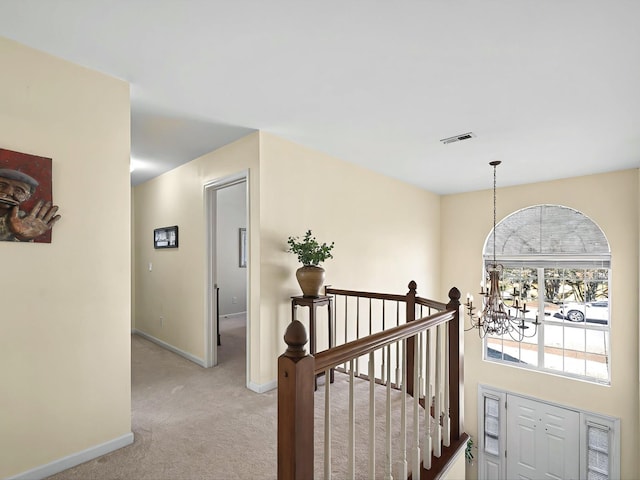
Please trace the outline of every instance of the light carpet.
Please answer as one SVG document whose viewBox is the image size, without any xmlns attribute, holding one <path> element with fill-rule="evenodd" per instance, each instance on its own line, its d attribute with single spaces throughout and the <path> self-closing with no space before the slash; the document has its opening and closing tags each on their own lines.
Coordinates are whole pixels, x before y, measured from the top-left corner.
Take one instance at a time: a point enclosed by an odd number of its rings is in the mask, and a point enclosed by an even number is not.
<svg viewBox="0 0 640 480">
<path fill-rule="evenodd" d="M 205 369 L 136 335 L 132 335 L 132 428 L 135 438 L 134 444 L 48 478 L 54 480 L 222 480 L 277 479 L 277 390 L 258 395 L 245 387 L 246 341 L 245 318 L 221 319 L 221 345 L 218 350 L 219 367 Z M 346 478 L 348 425 L 348 375 L 337 373 L 331 391 L 332 413 L 332 478 Z M 368 414 L 369 382 L 361 380 L 355 380 L 356 426 L 356 479 L 368 479 Z M 376 478 L 383 478 L 385 454 L 385 387 L 376 386 Z M 315 478 L 323 478 L 324 379 L 320 379 L 315 398 Z M 392 391 L 392 402 L 394 406 L 392 443 L 394 478 L 398 478 L 400 435 L 399 407 L 402 401 L 400 392 Z M 411 399 L 407 397 L 408 437 L 411 440 Z M 407 453 L 411 452 L 412 443 L 409 439 Z"/>
<path fill-rule="evenodd" d="M 275 479 L 277 464 L 277 390 L 258 395 L 245 387 L 245 318 L 221 319 L 220 333 L 222 345 L 218 347 L 219 367 L 205 369 L 136 335 L 132 335 L 132 428 L 135 440 L 132 445 L 50 477 L 54 480 L 242 480 L 254 478 Z"/>
</svg>

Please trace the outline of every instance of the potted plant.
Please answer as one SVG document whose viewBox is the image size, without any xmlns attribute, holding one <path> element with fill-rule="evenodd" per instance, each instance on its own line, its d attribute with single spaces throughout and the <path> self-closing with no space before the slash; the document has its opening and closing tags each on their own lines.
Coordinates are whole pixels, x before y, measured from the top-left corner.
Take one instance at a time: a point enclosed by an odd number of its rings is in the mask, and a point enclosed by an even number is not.
<svg viewBox="0 0 640 480">
<path fill-rule="evenodd" d="M 312 234 L 311 230 L 308 230 L 303 238 L 289 236 L 287 242 L 289 246 L 288 251 L 297 255 L 298 261 L 303 265 L 296 272 L 296 277 L 305 297 L 318 297 L 322 285 L 324 281 L 325 273 L 324 269 L 318 265 L 329 258 L 333 258 L 331 251 L 334 247 L 334 241 L 329 246 L 325 243 L 320 244 Z"/>
</svg>

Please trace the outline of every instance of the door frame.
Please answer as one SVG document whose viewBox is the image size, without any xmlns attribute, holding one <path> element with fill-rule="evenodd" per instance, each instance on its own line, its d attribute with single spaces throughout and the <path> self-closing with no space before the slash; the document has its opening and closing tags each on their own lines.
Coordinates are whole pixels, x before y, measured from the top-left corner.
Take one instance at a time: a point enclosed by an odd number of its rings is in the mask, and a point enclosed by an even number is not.
<svg viewBox="0 0 640 480">
<path fill-rule="evenodd" d="M 206 251 L 205 305 L 204 331 L 204 366 L 208 368 L 217 365 L 217 341 L 215 329 L 216 301 L 214 292 L 217 281 L 215 264 L 216 260 L 216 225 L 217 221 L 216 196 L 218 190 L 245 182 L 246 206 L 245 216 L 246 220 L 247 245 L 251 244 L 249 189 L 250 178 L 248 169 L 236 173 L 205 182 L 204 187 Z M 245 308 L 246 314 L 246 369 L 245 374 L 246 384 L 249 385 L 249 371 L 251 350 L 250 345 L 250 303 L 251 294 L 250 283 L 251 260 L 249 247 L 247 253 L 246 284 L 247 291 Z"/>
<path fill-rule="evenodd" d="M 506 479 L 506 471 L 507 467 L 506 454 L 508 440 L 506 436 L 507 430 L 507 417 L 506 413 L 508 397 L 513 396 L 524 398 L 529 400 L 546 404 L 556 407 L 577 412 L 580 416 L 579 427 L 579 465 L 580 478 L 586 478 L 587 465 L 586 458 L 586 438 L 588 425 L 593 424 L 609 430 L 609 478 L 615 479 L 620 477 L 621 464 L 620 459 L 621 454 L 620 419 L 615 417 L 583 410 L 551 401 L 479 383 L 477 393 L 477 427 L 478 479 L 484 479 L 484 466 L 488 460 L 492 460 L 494 464 L 494 470 L 503 476 L 493 480 L 501 480 Z M 499 400 L 500 414 L 500 436 L 499 440 L 500 450 L 498 458 L 484 453 L 484 397 L 491 397 Z"/>
</svg>

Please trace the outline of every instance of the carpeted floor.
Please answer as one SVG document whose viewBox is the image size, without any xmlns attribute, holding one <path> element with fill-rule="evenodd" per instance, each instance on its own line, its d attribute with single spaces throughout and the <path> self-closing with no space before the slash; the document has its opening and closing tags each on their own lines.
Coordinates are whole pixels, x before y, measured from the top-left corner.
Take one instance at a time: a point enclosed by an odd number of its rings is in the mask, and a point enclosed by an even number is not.
<svg viewBox="0 0 640 480">
<path fill-rule="evenodd" d="M 277 479 L 277 390 L 258 395 L 245 387 L 245 318 L 220 320 L 222 344 L 219 348 L 219 367 L 205 369 L 136 335 L 132 335 L 132 428 L 135 438 L 134 444 L 48 478 L 54 480 L 222 480 Z M 331 390 L 332 412 L 332 471 L 335 479 L 345 478 L 347 469 L 346 439 L 348 435 L 348 375 L 337 374 Z M 356 479 L 368 478 L 368 414 L 369 382 L 357 379 L 355 385 L 356 419 Z M 322 378 L 315 399 L 315 476 L 322 479 L 323 471 L 324 386 Z M 376 390 L 376 478 L 382 478 L 384 469 L 384 420 L 385 388 L 378 386 Z M 399 407 L 402 401 L 400 392 L 394 391 L 391 398 L 394 406 L 393 451 L 393 475 L 397 479 L 400 441 Z M 408 459 L 410 465 L 411 439 L 411 399 L 407 398 L 408 426 Z"/>
<path fill-rule="evenodd" d="M 136 335 L 132 335 L 132 425 L 135 439 L 134 444 L 48 478 L 55 480 L 226 480 L 259 478 L 275 479 L 277 457 L 276 390 L 263 394 L 257 394 L 245 388 L 245 317 L 233 319 L 222 319 L 220 329 L 222 344 L 219 348 L 219 367 L 204 369 Z"/>
</svg>

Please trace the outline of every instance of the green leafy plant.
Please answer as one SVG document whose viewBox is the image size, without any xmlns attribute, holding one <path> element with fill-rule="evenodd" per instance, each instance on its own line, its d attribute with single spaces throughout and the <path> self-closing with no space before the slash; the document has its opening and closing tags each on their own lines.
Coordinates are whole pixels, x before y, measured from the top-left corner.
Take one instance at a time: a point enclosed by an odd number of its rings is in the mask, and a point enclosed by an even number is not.
<svg viewBox="0 0 640 480">
<path fill-rule="evenodd" d="M 473 447 L 474 443 L 471 437 L 469 437 L 469 438 L 466 445 L 465 453 L 465 457 L 468 463 L 471 464 L 473 463 L 474 456 L 472 452 Z"/>
<path fill-rule="evenodd" d="M 329 258 L 333 258 L 331 251 L 334 247 L 334 241 L 329 246 L 325 243 L 320 244 L 312 234 L 311 230 L 308 230 L 302 240 L 298 237 L 288 237 L 287 243 L 290 248 L 286 251 L 296 254 L 299 262 L 304 266 L 315 266 Z"/>
</svg>

